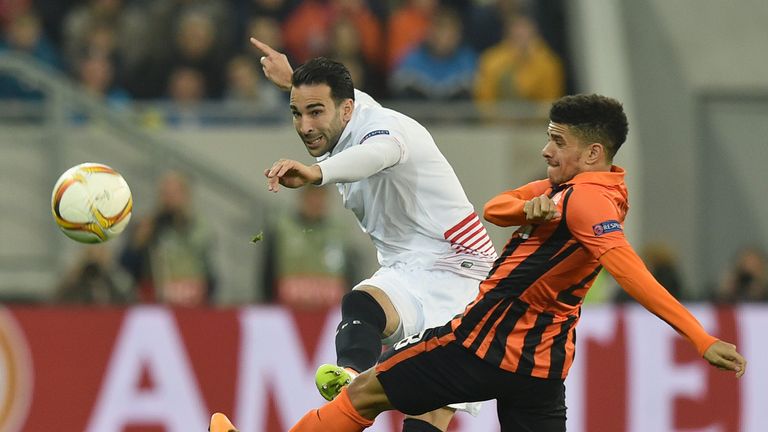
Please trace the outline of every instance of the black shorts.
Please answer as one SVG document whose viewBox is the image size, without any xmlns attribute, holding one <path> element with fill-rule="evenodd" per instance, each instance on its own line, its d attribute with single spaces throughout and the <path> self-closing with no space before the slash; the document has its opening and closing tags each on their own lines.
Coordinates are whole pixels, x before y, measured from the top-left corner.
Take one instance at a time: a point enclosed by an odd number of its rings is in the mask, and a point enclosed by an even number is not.
<svg viewBox="0 0 768 432">
<path fill-rule="evenodd" d="M 452 339 L 447 327 L 428 329 L 422 334 L 405 339 L 383 354 L 376 368 L 378 377 L 391 403 L 397 410 L 410 415 L 422 414 L 453 403 L 472 402 L 496 399 L 498 415 L 502 431 L 560 432 L 565 430 L 566 415 L 564 382 L 560 379 L 545 379 L 518 374 L 501 369 L 478 357 L 455 341 L 445 342 Z"/>
</svg>

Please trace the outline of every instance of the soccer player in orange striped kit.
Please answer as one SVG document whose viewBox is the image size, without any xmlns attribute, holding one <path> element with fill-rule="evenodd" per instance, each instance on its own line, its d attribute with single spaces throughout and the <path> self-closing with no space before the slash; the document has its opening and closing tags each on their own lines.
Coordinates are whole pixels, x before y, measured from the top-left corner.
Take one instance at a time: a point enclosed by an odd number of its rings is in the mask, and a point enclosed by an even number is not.
<svg viewBox="0 0 768 432">
<path fill-rule="evenodd" d="M 444 326 L 430 329 L 401 341 L 383 355 L 378 364 L 356 378 L 334 401 L 307 413 L 291 431 L 360 431 L 373 424 L 373 419 L 383 411 L 393 409 L 410 414 L 422 413 L 453 402 L 496 399 L 501 431 L 565 432 L 566 416 L 564 380 L 574 357 L 575 329 L 581 310 L 582 300 L 601 268 L 605 268 L 631 296 L 689 340 L 703 358 L 715 367 L 732 371 L 740 378 L 745 372 L 746 362 L 733 345 L 709 335 L 695 318 L 654 279 L 623 235 L 623 223 L 628 207 L 624 170 L 611 162 L 627 135 L 627 119 L 618 101 L 599 95 L 578 95 L 561 98 L 551 107 L 546 146 L 542 150 L 549 178 L 497 195 L 484 206 L 484 219 L 500 226 L 518 226 L 487 278 L 480 285 L 480 293 L 461 315 Z"/>
</svg>

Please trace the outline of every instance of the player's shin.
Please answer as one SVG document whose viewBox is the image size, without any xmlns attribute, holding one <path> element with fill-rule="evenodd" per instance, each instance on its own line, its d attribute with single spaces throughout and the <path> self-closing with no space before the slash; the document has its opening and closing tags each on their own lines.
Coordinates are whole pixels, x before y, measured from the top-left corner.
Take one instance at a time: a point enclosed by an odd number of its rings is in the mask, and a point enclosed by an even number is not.
<svg viewBox="0 0 768 432">
<path fill-rule="evenodd" d="M 290 429 L 290 432 L 325 432 L 329 431 L 340 432 L 359 432 L 373 424 L 373 421 L 363 417 L 356 411 L 351 402 L 346 387 L 335 399 L 318 409 L 312 410 L 305 414 L 294 427 Z"/>
</svg>

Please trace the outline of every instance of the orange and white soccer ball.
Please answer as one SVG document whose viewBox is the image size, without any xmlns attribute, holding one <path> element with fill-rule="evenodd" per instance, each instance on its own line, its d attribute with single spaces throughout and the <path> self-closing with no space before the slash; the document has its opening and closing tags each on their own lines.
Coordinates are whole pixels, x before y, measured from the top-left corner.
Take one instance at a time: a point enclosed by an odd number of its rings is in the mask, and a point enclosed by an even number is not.
<svg viewBox="0 0 768 432">
<path fill-rule="evenodd" d="M 69 169 L 60 176 L 53 189 L 51 201 L 53 216 L 60 229 L 70 238 L 83 243 L 101 243 L 117 236 L 124 230 L 130 219 L 133 206 L 132 197 L 128 184 L 120 174 L 111 167 L 96 163 L 83 163 Z"/>
</svg>

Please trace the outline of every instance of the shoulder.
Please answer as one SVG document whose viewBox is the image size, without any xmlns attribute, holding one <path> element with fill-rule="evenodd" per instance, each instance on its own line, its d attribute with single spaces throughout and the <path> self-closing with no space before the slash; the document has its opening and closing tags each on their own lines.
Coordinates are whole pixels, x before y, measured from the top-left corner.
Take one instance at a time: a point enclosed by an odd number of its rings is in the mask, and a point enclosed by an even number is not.
<svg viewBox="0 0 768 432">
<path fill-rule="evenodd" d="M 382 135 L 391 135 L 393 136 L 402 134 L 402 125 L 400 120 L 397 116 L 394 111 L 383 108 L 379 106 L 369 106 L 360 112 L 361 117 L 352 132 L 353 145 L 360 144 L 372 137 Z"/>
<path fill-rule="evenodd" d="M 595 184 L 576 184 L 565 190 L 564 196 L 567 201 L 569 207 L 588 207 L 591 205 L 597 204 L 603 201 L 611 201 L 609 192 L 607 188 L 603 186 Z"/>
<path fill-rule="evenodd" d="M 593 184 L 579 184 L 569 189 L 567 203 L 563 209 L 563 217 L 567 224 L 567 228 L 577 241 L 588 250 L 595 257 L 600 257 L 609 249 L 628 245 L 624 233 L 623 225 L 625 213 L 611 197 L 610 188 Z"/>
<path fill-rule="evenodd" d="M 382 107 L 373 97 L 359 89 L 354 89 L 355 103 L 356 106 L 365 107 L 375 106 L 376 107 Z"/>
<path fill-rule="evenodd" d="M 597 219 L 604 220 L 623 220 L 625 214 L 613 198 L 610 189 L 601 185 L 591 184 L 577 184 L 565 191 L 563 209 L 569 224 L 592 223 Z"/>
</svg>

